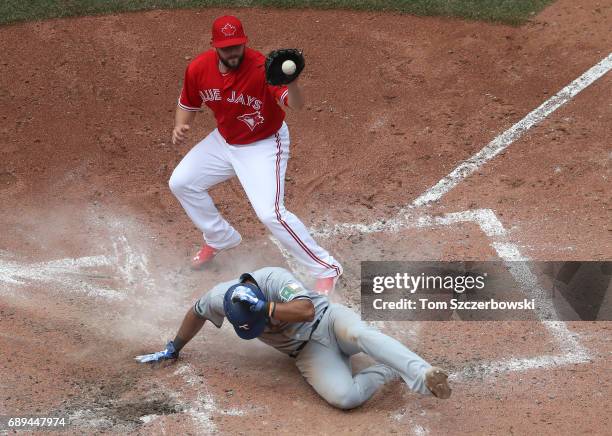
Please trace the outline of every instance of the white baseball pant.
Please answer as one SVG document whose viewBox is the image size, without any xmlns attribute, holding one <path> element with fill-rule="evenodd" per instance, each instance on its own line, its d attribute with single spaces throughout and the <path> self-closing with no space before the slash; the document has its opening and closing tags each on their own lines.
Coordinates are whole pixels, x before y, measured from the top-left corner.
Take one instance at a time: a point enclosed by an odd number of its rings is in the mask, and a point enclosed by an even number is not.
<svg viewBox="0 0 612 436">
<path fill-rule="evenodd" d="M 248 145 L 229 145 L 216 129 L 191 149 L 174 170 L 169 182 L 170 188 L 192 221 L 203 234 L 207 244 L 218 250 L 234 247 L 240 243 L 242 237 L 220 214 L 208 192 L 209 188 L 236 175 L 259 219 L 294 257 L 309 270 L 314 277 L 321 278 L 338 276 L 341 271 L 341 266 L 328 252 L 317 244 L 301 221 L 284 207 L 284 193 L 285 175 L 289 153 L 290 138 L 288 126 L 284 123 L 276 134 Z"/>
<path fill-rule="evenodd" d="M 412 391 L 427 395 L 432 395 L 425 383 L 425 375 L 431 365 L 400 342 L 386 335 L 362 321 L 358 315 L 343 305 L 331 304 L 310 340 L 297 356 L 296 365 L 309 384 L 330 404 L 341 409 L 351 409 L 363 404 L 384 384 L 400 376 Z M 362 352 L 374 359 L 377 363 L 353 375 L 350 360 L 350 356 Z"/>
</svg>

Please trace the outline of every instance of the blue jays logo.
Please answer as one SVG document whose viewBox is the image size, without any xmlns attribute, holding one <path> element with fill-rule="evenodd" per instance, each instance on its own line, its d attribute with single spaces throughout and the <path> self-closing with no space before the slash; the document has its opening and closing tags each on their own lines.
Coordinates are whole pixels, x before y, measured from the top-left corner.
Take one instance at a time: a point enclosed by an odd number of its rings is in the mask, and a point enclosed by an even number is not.
<svg viewBox="0 0 612 436">
<path fill-rule="evenodd" d="M 264 118 L 259 111 L 258 111 L 251 113 L 242 115 L 237 117 L 238 120 L 242 121 L 249 127 L 252 132 L 258 124 L 263 124 L 264 120 Z"/>
</svg>

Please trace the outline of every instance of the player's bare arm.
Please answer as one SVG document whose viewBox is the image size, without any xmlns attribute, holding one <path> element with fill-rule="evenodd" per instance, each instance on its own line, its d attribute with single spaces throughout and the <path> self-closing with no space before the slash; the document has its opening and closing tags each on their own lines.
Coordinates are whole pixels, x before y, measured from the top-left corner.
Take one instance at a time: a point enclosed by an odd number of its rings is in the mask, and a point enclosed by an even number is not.
<svg viewBox="0 0 612 436">
<path fill-rule="evenodd" d="M 287 303 L 275 302 L 269 303 L 273 306 L 270 309 L 272 315 L 271 318 L 281 321 L 288 322 L 309 322 L 313 320 L 315 315 L 315 309 L 313 303 L 308 299 L 298 299 Z"/>
<path fill-rule="evenodd" d="M 161 351 L 153 353 L 136 356 L 134 359 L 142 363 L 153 363 L 174 360 L 178 357 L 181 350 L 201 329 L 207 320 L 197 314 L 192 306 L 187 312 L 176 335 L 174 340 L 167 343 L 165 349 Z"/>
<path fill-rule="evenodd" d="M 294 110 L 301 110 L 304 106 L 305 100 L 303 92 L 299 85 L 297 77 L 293 82 L 287 84 L 288 91 L 287 98 L 287 106 Z"/>
<path fill-rule="evenodd" d="M 165 349 L 161 351 L 148 354 L 140 355 L 134 358 L 141 363 L 154 363 L 170 361 L 177 359 L 181 350 L 202 328 L 206 321 L 206 319 L 198 315 L 192 305 L 187 312 L 184 317 L 180 327 L 173 341 L 168 342 Z"/>
<path fill-rule="evenodd" d="M 267 313 L 268 317 L 279 321 L 288 322 L 309 322 L 313 320 L 315 315 L 315 309 L 311 300 L 307 299 L 298 299 L 286 303 L 278 302 L 267 302 L 265 309 L 265 313 Z M 246 280 L 246 282 L 256 286 L 256 283 L 250 280 Z"/>
<path fill-rule="evenodd" d="M 175 119 L 174 128 L 172 134 L 172 141 L 173 145 L 182 145 L 186 141 L 190 127 L 194 120 L 197 112 L 187 111 L 177 106 L 175 115 Z"/>
<path fill-rule="evenodd" d="M 175 348 L 177 352 L 181 350 L 201 329 L 205 323 L 206 319 L 197 315 L 193 307 L 191 307 L 187 312 L 175 337 L 174 341 Z"/>
</svg>

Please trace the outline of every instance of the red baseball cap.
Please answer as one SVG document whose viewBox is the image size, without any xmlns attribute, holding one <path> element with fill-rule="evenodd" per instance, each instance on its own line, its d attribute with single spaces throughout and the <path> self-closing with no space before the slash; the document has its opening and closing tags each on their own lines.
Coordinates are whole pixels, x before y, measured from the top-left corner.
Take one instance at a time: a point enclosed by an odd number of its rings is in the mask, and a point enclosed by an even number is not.
<svg viewBox="0 0 612 436">
<path fill-rule="evenodd" d="M 237 45 L 245 44 L 248 40 L 245 34 L 240 20 L 234 16 L 223 16 L 216 19 L 213 23 L 211 44 L 216 48 L 220 48 Z"/>
</svg>

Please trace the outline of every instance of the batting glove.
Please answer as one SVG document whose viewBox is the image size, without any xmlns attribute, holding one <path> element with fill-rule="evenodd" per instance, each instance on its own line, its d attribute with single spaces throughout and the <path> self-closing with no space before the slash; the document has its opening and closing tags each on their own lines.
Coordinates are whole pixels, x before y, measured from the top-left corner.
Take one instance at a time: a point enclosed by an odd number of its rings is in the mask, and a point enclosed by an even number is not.
<svg viewBox="0 0 612 436">
<path fill-rule="evenodd" d="M 232 302 L 237 302 L 239 301 L 244 303 L 249 304 L 251 311 L 256 313 L 264 311 L 266 308 L 266 301 L 260 299 L 255 295 L 253 291 L 245 287 L 239 287 L 234 290 L 232 297 Z"/>
<path fill-rule="evenodd" d="M 162 361 L 176 359 L 180 353 L 174 349 L 175 347 L 173 341 L 169 341 L 166 346 L 165 350 L 154 353 L 136 356 L 134 359 L 141 363 L 153 363 Z"/>
</svg>

